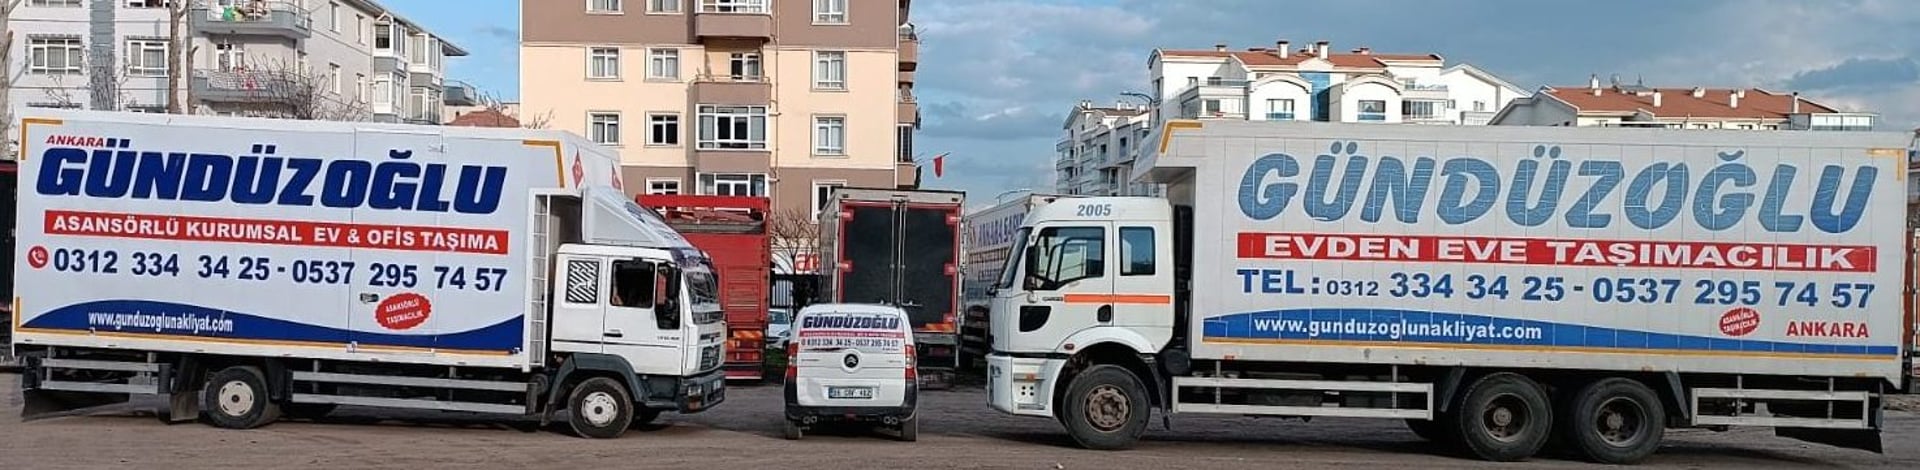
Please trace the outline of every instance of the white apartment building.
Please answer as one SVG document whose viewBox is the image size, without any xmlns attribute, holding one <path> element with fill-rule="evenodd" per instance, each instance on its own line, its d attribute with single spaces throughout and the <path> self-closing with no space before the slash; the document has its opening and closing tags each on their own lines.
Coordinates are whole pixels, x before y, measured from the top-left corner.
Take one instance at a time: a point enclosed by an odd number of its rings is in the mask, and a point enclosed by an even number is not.
<svg viewBox="0 0 1920 470">
<path fill-rule="evenodd" d="M 1089 101 L 1081 101 L 1063 123 L 1063 139 L 1056 144 L 1056 177 L 1055 192 L 1063 194 L 1104 196 L 1117 195 L 1158 195 L 1157 186 L 1131 183 L 1132 167 L 1148 140 L 1151 109 L 1147 106 L 1117 104 L 1112 107 L 1096 107 Z"/>
<path fill-rule="evenodd" d="M 1853 131 L 1873 130 L 1878 120 L 1877 113 L 1848 112 L 1801 97 L 1797 92 L 1785 93 L 1761 89 L 1669 88 L 1648 87 L 1643 84 L 1623 85 L 1616 79 L 1604 86 L 1595 74 L 1586 86 L 1544 87 L 1530 98 L 1513 101 L 1492 120 L 1495 125 L 1653 127 L 1697 129 Z"/>
<path fill-rule="evenodd" d="M 1280 40 L 1272 47 L 1232 51 L 1223 43 L 1210 50 L 1155 49 L 1148 63 L 1153 88 L 1149 93 L 1158 99 L 1156 123 L 1168 119 L 1218 119 L 1483 125 L 1508 101 L 1530 95 L 1527 91 L 1477 67 L 1465 64 L 1448 67 L 1438 54 L 1385 54 L 1363 47 L 1344 53 L 1334 53 L 1328 41 L 1318 41 L 1309 48 L 1294 50 L 1288 40 Z"/>
<path fill-rule="evenodd" d="M 177 93 L 184 93 L 184 105 L 193 113 L 312 119 L 363 120 L 436 124 L 442 122 L 446 57 L 466 56 L 466 52 L 372 0 L 184 0 L 185 16 L 175 31 L 166 0 L 22 0 L 6 28 L 15 36 L 10 65 L 20 73 L 8 97 L 18 106 L 161 112 L 168 106 L 168 74 L 181 73 Z M 170 67 L 167 54 L 176 33 L 192 53 Z"/>
</svg>

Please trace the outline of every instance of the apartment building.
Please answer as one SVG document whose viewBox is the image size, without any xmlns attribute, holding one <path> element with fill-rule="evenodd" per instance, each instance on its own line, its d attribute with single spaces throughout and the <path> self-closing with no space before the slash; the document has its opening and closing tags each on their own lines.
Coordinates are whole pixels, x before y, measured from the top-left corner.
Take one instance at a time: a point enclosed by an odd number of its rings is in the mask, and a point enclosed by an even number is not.
<svg viewBox="0 0 1920 470">
<path fill-rule="evenodd" d="M 185 15 L 175 29 L 166 0 L 23 0 L 7 26 L 14 34 L 13 65 L 22 69 L 9 98 L 15 105 L 154 112 L 165 111 L 170 93 L 183 93 L 188 112 L 208 114 L 440 124 L 446 58 L 467 55 L 462 49 L 371 0 L 180 0 Z M 176 36 L 191 50 L 177 65 L 167 62 Z M 178 90 L 169 90 L 168 75 L 181 72 Z"/>
<path fill-rule="evenodd" d="M 1648 87 L 1643 84 L 1623 85 L 1616 79 L 1604 86 L 1595 74 L 1586 86 L 1544 87 L 1532 97 L 1512 102 L 1493 119 L 1495 125 L 1649 127 L 1697 129 L 1854 131 L 1872 130 L 1879 120 L 1876 113 L 1846 112 L 1801 97 L 1797 92 L 1783 93 L 1761 89 L 1671 88 Z"/>
<path fill-rule="evenodd" d="M 1271 48 L 1255 47 L 1235 52 L 1222 43 L 1209 50 L 1155 49 L 1148 60 L 1153 95 L 1158 101 L 1156 122 L 1166 119 L 1215 119 L 1485 125 L 1507 101 L 1529 95 L 1525 90 L 1468 63 L 1448 67 L 1441 55 L 1377 53 L 1366 47 L 1335 53 L 1329 41 L 1317 41 L 1310 47 L 1294 49 L 1288 40 L 1279 40 Z"/>
<path fill-rule="evenodd" d="M 916 185 L 918 172 L 912 161 L 912 143 L 919 116 L 912 90 L 917 63 L 917 38 L 908 22 L 909 0 L 594 0 L 560 2 L 522 1 L 521 113 L 551 115 L 554 128 L 572 131 L 620 151 L 629 192 L 768 196 L 780 210 L 817 211 L 827 190 L 837 186 L 888 187 Z"/>
<path fill-rule="evenodd" d="M 1120 104 L 1109 107 L 1095 107 L 1091 101 L 1081 101 L 1069 115 L 1062 126 L 1063 137 L 1056 145 L 1056 178 L 1055 191 L 1063 194 L 1100 196 L 1129 195 L 1158 196 L 1158 185 L 1130 183 L 1133 163 L 1140 155 L 1151 133 L 1149 106 Z"/>
</svg>

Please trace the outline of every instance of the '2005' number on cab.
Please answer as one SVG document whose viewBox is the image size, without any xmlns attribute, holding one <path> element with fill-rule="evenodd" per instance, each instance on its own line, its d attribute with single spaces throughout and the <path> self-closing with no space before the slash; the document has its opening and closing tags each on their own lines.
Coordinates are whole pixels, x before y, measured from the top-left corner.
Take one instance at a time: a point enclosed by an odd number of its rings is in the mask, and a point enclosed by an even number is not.
<svg viewBox="0 0 1920 470">
<path fill-rule="evenodd" d="M 1111 204 L 1083 204 L 1077 206 L 1076 216 L 1081 217 L 1106 217 L 1111 216 Z"/>
</svg>

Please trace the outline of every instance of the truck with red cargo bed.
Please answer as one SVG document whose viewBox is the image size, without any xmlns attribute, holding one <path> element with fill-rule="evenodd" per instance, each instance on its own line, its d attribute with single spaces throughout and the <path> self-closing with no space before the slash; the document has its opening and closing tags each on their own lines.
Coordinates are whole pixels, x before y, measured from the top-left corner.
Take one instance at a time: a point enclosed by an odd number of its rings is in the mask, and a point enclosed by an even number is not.
<svg viewBox="0 0 1920 470">
<path fill-rule="evenodd" d="M 769 199 L 762 197 L 700 195 L 642 195 L 635 198 L 637 203 L 660 213 L 670 226 L 696 247 L 709 254 L 719 274 L 720 297 L 728 332 L 724 369 L 729 380 L 757 381 L 762 379 L 770 279 L 771 251 L 768 221 Z"/>
</svg>

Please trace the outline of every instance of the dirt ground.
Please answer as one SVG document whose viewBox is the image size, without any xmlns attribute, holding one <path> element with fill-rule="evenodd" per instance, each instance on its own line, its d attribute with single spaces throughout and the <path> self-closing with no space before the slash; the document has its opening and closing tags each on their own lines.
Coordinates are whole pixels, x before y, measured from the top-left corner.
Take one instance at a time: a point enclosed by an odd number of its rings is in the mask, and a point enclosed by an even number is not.
<svg viewBox="0 0 1920 470">
<path fill-rule="evenodd" d="M 920 442 L 900 443 L 878 433 L 847 432 L 792 442 L 779 438 L 780 389 L 772 386 L 734 388 L 727 402 L 708 412 L 689 416 L 667 416 L 616 441 L 581 440 L 550 429 L 530 431 L 468 415 L 432 413 L 404 415 L 409 421 L 379 421 L 370 409 L 345 408 L 323 422 L 285 421 L 251 431 L 230 431 L 199 424 L 166 425 L 133 407 L 78 416 L 20 422 L 18 376 L 0 373 L 0 469 L 199 468 L 541 468 L 556 464 L 657 468 L 778 468 L 1053 469 L 1276 468 L 1488 468 L 1492 465 L 1439 452 L 1394 421 L 1322 419 L 1307 423 L 1269 419 L 1181 416 L 1173 420 L 1174 431 L 1161 430 L 1158 418 L 1146 441 L 1130 452 L 1101 452 L 1076 449 L 1053 420 L 1006 417 L 986 408 L 981 388 L 923 393 Z M 1724 433 L 1689 430 L 1669 431 L 1666 447 L 1643 468 L 1920 468 L 1920 417 L 1903 411 L 1889 414 L 1888 455 L 1846 450 L 1774 437 L 1766 430 L 1740 430 Z M 1588 467 L 1583 463 L 1540 457 L 1515 468 Z"/>
</svg>

